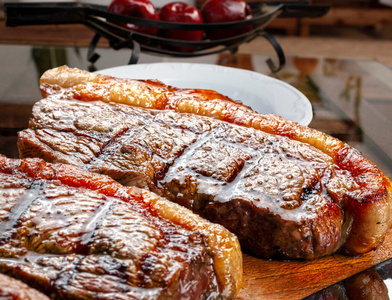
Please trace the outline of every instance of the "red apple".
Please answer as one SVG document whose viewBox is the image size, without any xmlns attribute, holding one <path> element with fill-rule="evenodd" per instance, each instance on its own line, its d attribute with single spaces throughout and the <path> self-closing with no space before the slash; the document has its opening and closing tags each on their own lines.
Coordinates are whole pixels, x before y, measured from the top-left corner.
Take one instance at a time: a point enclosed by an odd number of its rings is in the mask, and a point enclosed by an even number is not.
<svg viewBox="0 0 392 300">
<path fill-rule="evenodd" d="M 134 17 L 155 20 L 159 20 L 159 15 L 154 5 L 148 0 L 113 0 L 108 8 L 108 12 L 129 16 Z M 142 33 L 152 35 L 156 35 L 158 31 L 158 28 L 152 27 L 147 27 L 133 24 L 129 23 L 116 23 L 128 29 Z"/>
<path fill-rule="evenodd" d="M 230 22 L 244 20 L 248 19 L 252 17 L 251 10 L 248 4 L 242 0 L 209 0 L 201 7 L 201 12 L 205 23 L 215 23 Z M 208 30 L 206 33 L 208 38 L 214 40 L 227 38 L 241 34 L 251 30 L 253 26 L 251 25 L 227 29 L 212 30 Z"/>
<path fill-rule="evenodd" d="M 162 21 L 172 22 L 193 23 L 203 23 L 203 19 L 201 14 L 199 10 L 195 7 L 191 5 L 185 3 L 179 2 L 172 2 L 162 7 L 159 13 L 160 19 Z M 203 37 L 203 31 L 199 30 L 183 30 L 167 29 L 163 29 L 158 33 L 163 37 L 177 40 L 192 41 L 200 41 Z M 195 50 L 195 47 L 171 46 L 170 48 L 174 50 L 185 52 L 191 52 Z"/>
</svg>

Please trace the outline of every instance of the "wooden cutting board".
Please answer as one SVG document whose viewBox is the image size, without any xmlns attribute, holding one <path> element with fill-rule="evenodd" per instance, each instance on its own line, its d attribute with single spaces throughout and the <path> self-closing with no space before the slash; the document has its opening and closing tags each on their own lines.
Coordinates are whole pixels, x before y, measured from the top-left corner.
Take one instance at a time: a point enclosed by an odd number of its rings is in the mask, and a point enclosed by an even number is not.
<svg viewBox="0 0 392 300">
<path fill-rule="evenodd" d="M 392 230 L 390 230 L 383 244 L 376 250 L 370 252 L 358 257 L 350 257 L 339 255 L 334 255 L 310 261 L 278 261 L 258 259 L 254 257 L 244 254 L 243 263 L 244 263 L 243 286 L 238 296 L 237 300 L 286 299 L 292 300 L 301 299 L 320 290 L 388 259 L 392 257 Z"/>
</svg>

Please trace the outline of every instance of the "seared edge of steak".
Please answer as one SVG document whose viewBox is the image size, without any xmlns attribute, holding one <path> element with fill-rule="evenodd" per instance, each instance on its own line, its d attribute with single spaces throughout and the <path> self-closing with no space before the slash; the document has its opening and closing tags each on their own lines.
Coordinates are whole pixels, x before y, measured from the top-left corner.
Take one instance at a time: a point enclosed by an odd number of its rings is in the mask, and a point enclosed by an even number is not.
<svg viewBox="0 0 392 300">
<path fill-rule="evenodd" d="M 204 237 L 207 242 L 209 255 L 213 258 L 213 266 L 218 282 L 219 290 L 222 298 L 233 298 L 240 288 L 242 277 L 242 256 L 239 244 L 237 238 L 227 230 L 219 225 L 211 223 L 192 213 L 191 211 L 160 197 L 153 193 L 134 187 L 125 187 L 108 177 L 101 175 L 85 171 L 71 165 L 53 164 L 49 164 L 40 159 L 35 159 L 15 160 L 0 156 L 0 172 L 7 174 L 15 174 L 20 178 L 29 178 L 33 180 L 47 180 L 59 183 L 65 186 L 87 189 L 95 191 L 104 196 L 119 199 L 119 201 L 134 203 L 148 213 L 159 217 L 192 232 L 197 232 Z M 22 181 L 24 185 L 27 183 Z M 8 226 L 6 221 L 5 226 Z"/>
</svg>

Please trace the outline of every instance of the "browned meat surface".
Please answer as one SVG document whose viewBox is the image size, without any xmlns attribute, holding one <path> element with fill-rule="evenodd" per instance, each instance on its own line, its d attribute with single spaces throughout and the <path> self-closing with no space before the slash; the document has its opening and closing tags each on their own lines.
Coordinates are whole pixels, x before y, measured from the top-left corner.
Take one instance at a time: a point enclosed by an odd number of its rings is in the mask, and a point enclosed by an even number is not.
<svg viewBox="0 0 392 300">
<path fill-rule="evenodd" d="M 49 298 L 20 281 L 4 275 L 0 274 L 0 299 L 3 300 L 49 300 Z"/>
<path fill-rule="evenodd" d="M 39 159 L 13 160 L 0 155 L 0 272 L 16 278 L 56 299 L 232 299 L 239 290 L 242 273 L 242 260 L 238 242 L 235 236 L 222 227 L 208 222 L 189 211 L 150 192 L 133 187 L 126 188 L 105 176 L 83 171 L 71 165 L 50 165 Z"/>
<path fill-rule="evenodd" d="M 391 223 L 391 184 L 381 171 L 358 152 L 340 141 L 322 133 L 275 116 L 260 115 L 240 104 L 211 91 L 195 90 L 181 90 L 166 86 L 158 82 L 123 80 L 88 73 L 64 67 L 48 71 L 41 79 L 43 94 L 46 98 L 35 105 L 28 129 L 20 132 L 18 145 L 22 157 L 38 156 L 48 161 L 76 164 L 91 171 L 106 174 L 125 185 L 134 185 L 152 190 L 191 209 L 207 219 L 220 223 L 236 234 L 245 248 L 262 257 L 297 258 L 314 258 L 332 253 L 343 247 L 346 253 L 355 255 L 375 249 L 382 241 Z"/>
</svg>

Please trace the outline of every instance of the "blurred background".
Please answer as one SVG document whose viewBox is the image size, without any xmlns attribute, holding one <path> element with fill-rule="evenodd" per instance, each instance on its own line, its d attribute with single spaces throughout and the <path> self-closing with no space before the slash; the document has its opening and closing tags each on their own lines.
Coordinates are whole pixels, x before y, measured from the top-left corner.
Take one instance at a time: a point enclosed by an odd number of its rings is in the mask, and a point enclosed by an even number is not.
<svg viewBox="0 0 392 300">
<path fill-rule="evenodd" d="M 332 9 L 322 18 L 277 18 L 268 26 L 267 31 L 275 36 L 287 55 L 318 57 L 327 57 L 332 55 L 337 58 L 354 58 L 377 59 L 392 68 L 392 0 L 337 0 L 333 1 L 317 0 L 310 0 L 310 4 L 329 4 Z M 4 14 L 3 3 L 8 2 L 37 2 L 29 0 L 2 0 L 0 4 L 0 44 L 31 44 L 31 42 L 41 45 L 61 46 L 66 45 L 87 46 L 91 40 L 94 32 L 82 25 L 62 26 L 58 25 L 45 28 L 41 26 L 29 26 L 14 28 L 6 28 L 4 22 Z M 274 52 L 271 46 L 262 38 L 257 38 L 250 43 L 246 43 L 241 46 L 241 53 L 262 53 L 269 54 Z M 103 5 L 110 5 L 110 0 L 83 0 L 79 2 L 93 3 Z M 153 0 L 154 4 L 159 7 L 169 0 Z M 197 5 L 201 6 L 205 0 L 188 0 L 195 1 Z M 100 47 L 107 47 L 105 41 L 101 41 Z M 61 2 L 75 2 L 69 0 Z"/>
</svg>

